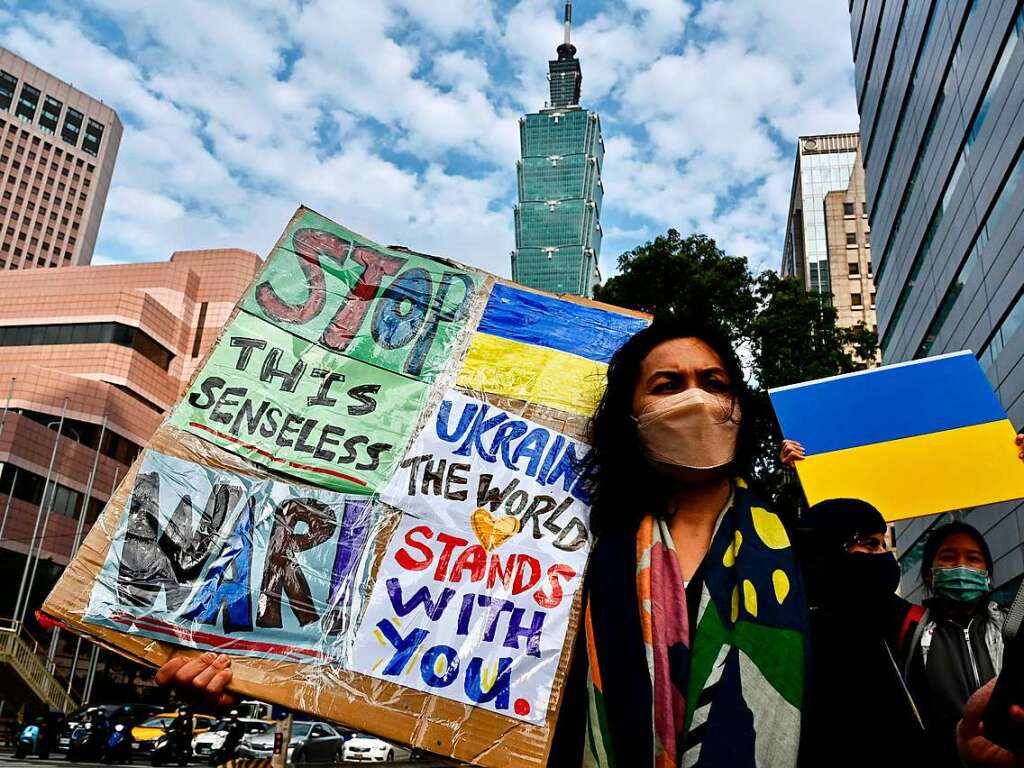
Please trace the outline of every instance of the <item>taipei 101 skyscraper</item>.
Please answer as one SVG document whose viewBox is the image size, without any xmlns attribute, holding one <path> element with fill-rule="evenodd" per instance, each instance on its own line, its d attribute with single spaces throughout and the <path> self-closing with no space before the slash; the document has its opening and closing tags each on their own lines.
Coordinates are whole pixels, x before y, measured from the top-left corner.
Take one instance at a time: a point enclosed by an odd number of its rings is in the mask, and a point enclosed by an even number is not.
<svg viewBox="0 0 1024 768">
<path fill-rule="evenodd" d="M 601 175 L 604 149 L 598 114 L 580 107 L 582 73 L 575 46 L 571 42 L 572 2 L 565 3 L 564 40 L 557 48 L 557 59 L 549 62 L 550 101 L 539 112 L 527 114 L 520 119 L 521 158 L 518 162 L 518 203 L 515 207 L 516 248 L 512 253 L 512 274 L 515 281 L 528 286 L 556 293 L 590 296 L 600 279 L 598 264 L 601 240 L 600 211 L 603 194 Z"/>
</svg>

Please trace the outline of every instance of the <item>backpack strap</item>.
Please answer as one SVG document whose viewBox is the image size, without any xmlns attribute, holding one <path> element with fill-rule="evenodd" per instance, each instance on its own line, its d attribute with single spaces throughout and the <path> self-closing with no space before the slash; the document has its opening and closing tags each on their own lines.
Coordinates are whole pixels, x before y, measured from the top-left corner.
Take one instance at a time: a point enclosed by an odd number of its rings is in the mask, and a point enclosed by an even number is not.
<svg viewBox="0 0 1024 768">
<path fill-rule="evenodd" d="M 928 620 L 928 609 L 921 605 L 915 604 L 910 607 L 905 616 L 900 629 L 898 641 L 900 651 L 904 654 L 903 677 L 905 681 L 909 678 L 910 665 Z M 908 633 L 911 641 L 906 640 Z"/>
<path fill-rule="evenodd" d="M 912 604 L 907 611 L 902 622 L 898 637 L 898 647 L 901 649 L 906 648 L 905 641 L 912 625 L 916 623 L 920 624 L 927 611 L 924 606 L 917 604 Z"/>
</svg>

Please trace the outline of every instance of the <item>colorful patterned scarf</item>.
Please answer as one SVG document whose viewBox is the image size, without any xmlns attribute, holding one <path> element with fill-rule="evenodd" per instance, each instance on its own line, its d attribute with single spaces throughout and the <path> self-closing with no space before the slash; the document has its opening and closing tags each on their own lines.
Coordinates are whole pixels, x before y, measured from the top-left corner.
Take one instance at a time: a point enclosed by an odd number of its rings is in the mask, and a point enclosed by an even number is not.
<svg viewBox="0 0 1024 768">
<path fill-rule="evenodd" d="M 648 515 L 637 533 L 637 596 L 652 691 L 654 768 L 676 768 L 680 766 L 781 767 L 797 765 L 806 663 L 807 610 L 793 551 L 782 523 L 739 480 L 731 504 L 722 513 L 701 568 L 702 590 L 695 631 L 689 625 L 685 590 L 667 521 Z M 610 767 L 616 764 L 605 708 L 600 663 L 615 661 L 601 658 L 588 603 L 584 619 L 589 663 L 589 711 L 585 766 Z"/>
</svg>

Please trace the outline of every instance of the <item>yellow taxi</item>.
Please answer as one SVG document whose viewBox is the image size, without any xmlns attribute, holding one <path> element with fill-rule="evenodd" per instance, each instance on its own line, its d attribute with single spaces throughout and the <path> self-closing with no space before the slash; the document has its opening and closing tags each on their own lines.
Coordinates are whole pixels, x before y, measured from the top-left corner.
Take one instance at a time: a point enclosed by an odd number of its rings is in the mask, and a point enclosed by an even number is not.
<svg viewBox="0 0 1024 768">
<path fill-rule="evenodd" d="M 131 729 L 133 757 L 147 755 L 152 752 L 156 739 L 164 734 L 167 727 L 177 716 L 177 712 L 167 712 L 156 715 Z M 197 735 L 208 731 L 217 720 L 214 716 L 196 713 L 193 717 L 193 735 Z"/>
</svg>

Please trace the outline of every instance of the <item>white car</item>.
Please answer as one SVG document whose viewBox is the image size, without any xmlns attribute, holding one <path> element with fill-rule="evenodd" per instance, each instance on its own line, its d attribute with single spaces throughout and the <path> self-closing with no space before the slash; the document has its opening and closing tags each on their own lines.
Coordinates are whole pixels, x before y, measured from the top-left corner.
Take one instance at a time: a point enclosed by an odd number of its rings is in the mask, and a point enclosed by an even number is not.
<svg viewBox="0 0 1024 768">
<path fill-rule="evenodd" d="M 192 747 L 194 755 L 204 759 L 209 758 L 211 754 L 223 746 L 227 733 L 225 721 L 221 720 L 214 724 L 209 731 L 196 735 L 193 740 Z M 243 725 L 243 731 L 244 735 L 269 733 L 273 734 L 275 727 L 274 723 L 265 721 L 246 718 L 239 718 L 239 722 Z"/>
<path fill-rule="evenodd" d="M 392 762 L 396 760 L 408 760 L 412 757 L 410 750 L 400 746 L 394 745 L 372 736 L 365 734 L 356 734 L 345 742 L 343 754 L 344 760 L 350 762 Z"/>
</svg>

